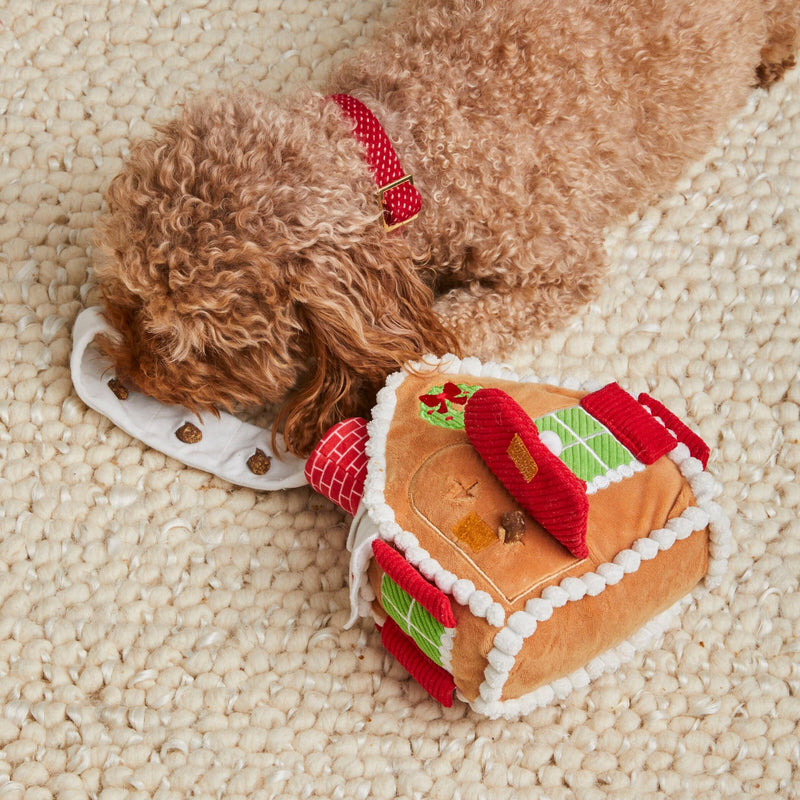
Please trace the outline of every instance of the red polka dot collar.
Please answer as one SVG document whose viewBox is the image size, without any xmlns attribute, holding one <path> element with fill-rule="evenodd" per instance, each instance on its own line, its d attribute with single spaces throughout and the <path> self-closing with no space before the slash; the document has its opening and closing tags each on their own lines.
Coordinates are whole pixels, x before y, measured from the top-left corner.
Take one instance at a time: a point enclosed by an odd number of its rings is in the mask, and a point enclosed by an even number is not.
<svg viewBox="0 0 800 800">
<path fill-rule="evenodd" d="M 406 174 L 394 149 L 383 127 L 368 108 L 360 101 L 346 94 L 335 94 L 329 98 L 337 103 L 345 114 L 354 124 L 354 135 L 364 149 L 365 158 L 372 172 L 377 188 L 378 202 L 384 213 L 384 224 L 388 230 L 393 230 L 409 222 L 418 216 L 422 205 L 422 197 L 414 185 L 411 175 Z"/>
</svg>

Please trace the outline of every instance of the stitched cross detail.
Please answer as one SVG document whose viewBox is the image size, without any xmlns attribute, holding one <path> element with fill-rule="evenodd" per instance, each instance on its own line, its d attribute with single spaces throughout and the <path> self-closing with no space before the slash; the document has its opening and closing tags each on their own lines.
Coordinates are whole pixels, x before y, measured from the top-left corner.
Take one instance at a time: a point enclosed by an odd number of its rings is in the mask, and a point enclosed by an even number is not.
<svg viewBox="0 0 800 800">
<path fill-rule="evenodd" d="M 381 582 L 381 605 L 389 616 L 396 622 L 403 632 L 412 638 L 422 652 L 439 666 L 443 666 L 442 647 L 443 641 L 448 634 L 448 630 L 411 596 L 400 588 L 388 575 L 384 575 Z"/>
<path fill-rule="evenodd" d="M 381 639 L 384 646 L 425 690 L 445 707 L 452 707 L 455 684 L 452 676 L 444 669 L 435 663 L 421 652 L 413 640 L 404 633 L 390 616 L 381 628 Z"/>
<path fill-rule="evenodd" d="M 635 460 L 633 454 L 616 439 L 605 426 L 601 424 L 579 406 L 557 410 L 534 420 L 540 433 L 547 431 L 556 435 L 561 443 L 561 451 L 555 454 L 581 479 L 588 483 L 612 470 L 624 465 L 632 465 Z"/>
</svg>

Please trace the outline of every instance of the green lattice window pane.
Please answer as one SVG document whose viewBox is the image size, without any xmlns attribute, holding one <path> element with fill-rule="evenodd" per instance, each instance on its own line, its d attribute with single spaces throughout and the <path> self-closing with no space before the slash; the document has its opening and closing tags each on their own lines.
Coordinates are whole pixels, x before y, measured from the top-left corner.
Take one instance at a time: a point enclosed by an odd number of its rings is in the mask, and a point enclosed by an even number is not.
<svg viewBox="0 0 800 800">
<path fill-rule="evenodd" d="M 381 587 L 382 603 L 384 609 L 405 633 L 411 637 L 423 653 L 436 663 L 442 665 L 440 650 L 441 640 L 446 631 L 445 627 L 435 619 L 430 613 L 385 574 L 382 579 Z"/>
<path fill-rule="evenodd" d="M 606 430 L 604 427 L 579 406 L 576 406 L 554 411 L 555 416 L 567 426 L 577 438 L 583 439 Z"/>
<path fill-rule="evenodd" d="M 559 456 L 566 466 L 581 479 L 588 483 L 614 469 L 634 462 L 633 454 L 613 437 L 607 429 L 579 406 L 558 410 L 535 420 L 539 432 L 551 431 L 559 437 L 563 448 Z"/>
<path fill-rule="evenodd" d="M 561 451 L 560 458 L 573 473 L 582 480 L 589 482 L 600 476 L 605 474 L 607 470 L 590 449 L 582 442 L 577 442 Z"/>
<path fill-rule="evenodd" d="M 440 644 L 445 628 L 418 604 L 414 603 L 411 610 L 411 625 L 412 637 L 421 649 L 433 660 L 441 665 Z"/>
<path fill-rule="evenodd" d="M 611 435 L 607 433 L 603 433 L 589 439 L 586 444 L 609 468 L 615 469 L 623 465 L 632 463 L 633 457 L 632 453 Z"/>
<path fill-rule="evenodd" d="M 554 433 L 559 436 L 563 446 L 567 446 L 575 441 L 575 437 L 565 425 L 557 418 L 555 414 L 549 414 L 534 420 L 539 432 L 549 431 Z"/>
</svg>

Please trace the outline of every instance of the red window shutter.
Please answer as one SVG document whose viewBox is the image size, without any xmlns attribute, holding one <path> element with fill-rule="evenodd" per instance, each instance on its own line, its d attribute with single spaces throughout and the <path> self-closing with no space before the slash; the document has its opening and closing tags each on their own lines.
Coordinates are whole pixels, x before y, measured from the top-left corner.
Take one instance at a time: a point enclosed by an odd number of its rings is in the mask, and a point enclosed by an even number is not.
<svg viewBox="0 0 800 800">
<path fill-rule="evenodd" d="M 700 460 L 705 470 L 710 454 L 710 448 L 699 436 L 690 429 L 675 415 L 662 404 L 647 394 L 643 393 L 638 396 L 639 403 L 648 408 L 654 416 L 659 417 L 670 431 L 675 434 L 678 440 L 687 446 L 692 456 Z"/>
<path fill-rule="evenodd" d="M 616 383 L 612 383 L 598 391 L 587 395 L 580 400 L 581 407 L 601 423 L 640 461 L 645 464 L 651 464 L 675 448 L 675 438 L 660 424 L 629 394 Z"/>
<path fill-rule="evenodd" d="M 449 598 L 439 589 L 429 582 L 412 566 L 403 557 L 399 552 L 380 539 L 376 539 L 372 545 L 374 556 L 381 569 L 405 592 L 415 600 L 446 628 L 456 628 L 456 621 Z"/>
<path fill-rule="evenodd" d="M 381 629 L 381 639 L 384 646 L 422 687 L 435 699 L 443 705 L 449 708 L 453 703 L 453 692 L 455 688 L 453 677 L 445 670 L 422 653 L 411 638 L 406 635 L 389 616 Z"/>
<path fill-rule="evenodd" d="M 525 410 L 511 397 L 501 390 L 492 388 L 478 390 L 468 401 L 465 412 L 465 429 L 470 442 L 492 472 L 511 494 L 547 532 L 567 548 L 575 558 L 582 559 L 589 556 L 586 540 L 588 516 L 588 503 L 585 484 L 556 456 L 542 442 L 536 425 Z"/>
</svg>

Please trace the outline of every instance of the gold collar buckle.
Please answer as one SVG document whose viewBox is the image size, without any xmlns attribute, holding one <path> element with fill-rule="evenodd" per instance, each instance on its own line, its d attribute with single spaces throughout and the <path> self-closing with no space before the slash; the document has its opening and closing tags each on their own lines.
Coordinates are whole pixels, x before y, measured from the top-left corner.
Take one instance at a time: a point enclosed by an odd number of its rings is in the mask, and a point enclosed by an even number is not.
<svg viewBox="0 0 800 800">
<path fill-rule="evenodd" d="M 391 223 L 387 222 L 387 214 L 391 214 L 391 209 L 387 208 L 384 197 L 386 193 L 395 188 L 406 183 L 413 186 L 414 182 L 413 178 L 409 173 L 379 188 L 376 192 L 379 206 L 383 213 L 382 218 L 384 226 L 387 232 L 393 231 L 417 218 L 420 214 L 418 213 L 408 218 L 395 223 Z"/>
</svg>

